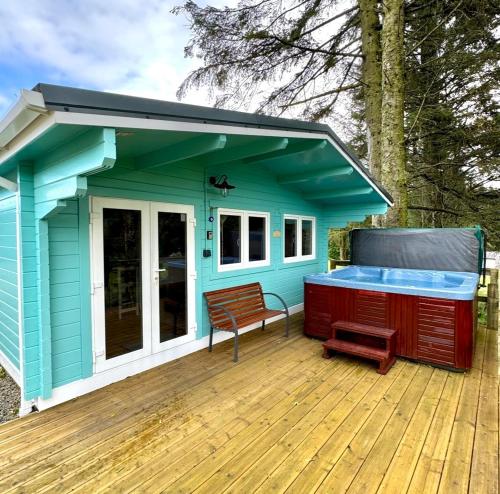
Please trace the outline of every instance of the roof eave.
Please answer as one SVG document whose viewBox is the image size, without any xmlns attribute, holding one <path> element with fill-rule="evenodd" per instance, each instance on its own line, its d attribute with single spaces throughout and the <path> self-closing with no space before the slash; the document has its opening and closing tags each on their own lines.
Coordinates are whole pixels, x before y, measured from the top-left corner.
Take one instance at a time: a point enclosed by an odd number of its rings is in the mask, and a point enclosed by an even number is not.
<svg viewBox="0 0 500 494">
<path fill-rule="evenodd" d="M 39 115 L 48 112 L 42 94 L 36 91 L 22 90 L 19 99 L 6 115 L 0 122 L 0 149 L 5 148 L 13 139 L 36 119 Z"/>
<path fill-rule="evenodd" d="M 38 84 L 32 91 L 22 90 L 20 99 L 0 123 L 0 150 L 5 149 L 10 143 L 42 114 L 46 113 L 53 116 L 56 124 L 58 114 L 75 115 L 81 114 L 83 119 L 92 115 L 128 117 L 124 120 L 142 120 L 152 124 L 156 121 L 185 122 L 194 122 L 202 124 L 259 129 L 271 131 L 279 131 L 283 133 L 298 132 L 305 134 L 326 136 L 331 143 L 377 192 L 390 207 L 394 204 L 392 197 L 371 175 L 352 151 L 335 133 L 328 125 L 241 112 L 141 98 L 123 95 L 44 84 Z M 9 148 L 9 156 L 15 150 Z"/>
</svg>

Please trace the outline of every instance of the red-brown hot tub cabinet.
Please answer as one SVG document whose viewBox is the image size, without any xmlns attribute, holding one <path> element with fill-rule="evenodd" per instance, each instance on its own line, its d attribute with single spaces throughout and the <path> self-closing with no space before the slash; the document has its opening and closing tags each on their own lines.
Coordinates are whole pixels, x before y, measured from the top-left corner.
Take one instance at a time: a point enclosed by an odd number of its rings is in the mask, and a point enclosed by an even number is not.
<svg viewBox="0 0 500 494">
<path fill-rule="evenodd" d="M 305 283 L 305 334 L 322 339 L 331 339 L 331 324 L 340 320 L 393 329 L 397 331 L 396 355 L 428 363 L 462 370 L 469 369 L 472 363 L 476 305 L 470 300 L 456 300 L 347 288 Z"/>
</svg>

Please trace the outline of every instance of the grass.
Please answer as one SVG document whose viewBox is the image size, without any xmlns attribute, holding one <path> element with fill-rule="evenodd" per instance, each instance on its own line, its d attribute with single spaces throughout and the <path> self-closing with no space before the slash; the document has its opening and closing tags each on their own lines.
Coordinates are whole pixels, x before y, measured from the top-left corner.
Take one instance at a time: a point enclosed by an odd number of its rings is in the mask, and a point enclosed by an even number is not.
<svg viewBox="0 0 500 494">
<path fill-rule="evenodd" d="M 4 368 L 0 366 L 0 379 L 1 379 L 5 378 L 7 374 L 6 373 L 5 369 L 2 369 Z"/>
<path fill-rule="evenodd" d="M 487 316 L 486 303 L 484 302 L 478 302 L 478 318 L 479 324 L 484 325 L 486 325 L 487 321 Z"/>
</svg>

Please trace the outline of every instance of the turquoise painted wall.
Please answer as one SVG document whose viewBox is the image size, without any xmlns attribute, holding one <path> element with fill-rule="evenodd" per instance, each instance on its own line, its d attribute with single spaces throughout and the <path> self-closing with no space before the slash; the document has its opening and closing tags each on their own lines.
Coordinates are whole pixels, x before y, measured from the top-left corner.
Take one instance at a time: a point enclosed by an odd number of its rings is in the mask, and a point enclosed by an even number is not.
<svg viewBox="0 0 500 494">
<path fill-rule="evenodd" d="M 18 177 L 21 226 L 22 270 L 23 289 L 22 293 L 24 357 L 24 387 L 25 399 L 29 400 L 38 396 L 40 387 L 40 354 L 38 312 L 37 271 L 37 254 L 35 224 L 34 201 L 33 168 L 30 164 L 19 164 L 18 169 Z"/>
<path fill-rule="evenodd" d="M 17 163 L 21 217 L 21 234 L 23 285 L 24 388 L 26 400 L 40 396 L 49 398 L 54 387 L 91 375 L 92 364 L 89 297 L 88 216 L 85 197 L 81 200 L 72 198 L 86 196 L 87 180 L 81 174 L 96 172 L 114 165 L 116 150 L 114 129 L 87 128 L 68 139 L 57 139 L 58 145 L 52 145 L 48 151 L 37 153 L 34 161 L 21 161 Z M 87 230 L 79 224 L 84 219 Z M 79 246 L 85 246 L 83 256 Z"/>
<path fill-rule="evenodd" d="M 17 194 L 0 189 L 0 350 L 16 369 L 20 369 L 19 337 L 18 284 L 17 245 Z M 16 178 L 8 176 L 12 181 Z"/>
<path fill-rule="evenodd" d="M 138 171 L 128 162 L 118 162 L 113 169 L 88 178 L 88 195 L 185 204 L 194 204 L 197 221 L 196 236 L 196 269 L 198 273 L 196 296 L 198 339 L 208 334 L 209 327 L 203 299 L 203 291 L 259 280 L 266 291 L 273 291 L 282 295 L 290 306 L 301 303 L 303 295 L 302 277 L 306 274 L 325 270 L 327 263 L 327 226 L 322 220 L 322 212 L 278 184 L 275 178 L 264 167 L 256 167 L 250 172 L 243 167 L 216 171 L 228 173 L 237 187 L 226 199 L 209 187 L 205 191 L 205 184 L 211 172 L 200 165 L 186 163 L 148 172 Z M 89 226 L 88 201 L 88 197 L 66 201 L 66 206 L 48 220 L 50 275 L 51 371 L 52 386 L 56 387 L 92 375 L 92 342 L 90 318 Z M 216 223 L 207 222 L 211 206 L 213 214 L 218 207 L 267 212 L 271 214 L 271 230 L 282 230 L 283 214 L 301 214 L 317 217 L 317 258 L 312 261 L 284 264 L 282 253 L 283 238 L 271 238 L 271 266 L 221 273 L 217 273 L 217 245 L 215 241 L 206 241 L 206 229 L 212 229 L 217 239 Z M 41 378 L 39 315 L 36 302 L 37 266 L 36 258 L 33 166 L 23 165 L 19 167 L 23 229 L 22 243 L 23 247 L 25 352 L 25 398 L 29 399 L 40 394 Z M 214 256 L 205 259 L 201 256 L 203 248 L 210 248 Z"/>
<path fill-rule="evenodd" d="M 275 292 L 284 297 L 290 307 L 303 302 L 303 275 L 325 271 L 327 267 L 328 227 L 344 225 L 347 219 L 363 219 L 367 209 L 360 206 L 359 218 L 341 211 L 328 213 L 306 201 L 297 193 L 280 185 L 274 175 L 258 163 L 250 166 L 235 164 L 206 169 L 201 161 L 184 161 L 157 168 L 138 170 L 131 160 L 114 160 L 114 130 L 94 130 L 83 133 L 32 164 L 24 163 L 18 166 L 22 239 L 24 354 L 25 399 L 50 395 L 50 389 L 93 375 L 89 251 L 89 196 L 108 197 L 193 205 L 197 221 L 196 234 L 196 308 L 199 338 L 208 335 L 209 327 L 203 296 L 204 291 L 260 280 L 265 291 Z M 214 230 L 213 238 L 218 239 L 217 225 L 208 221 L 210 214 L 217 215 L 217 207 L 270 213 L 270 231 L 281 230 L 282 237 L 271 237 L 271 266 L 218 273 L 217 268 L 217 241 L 206 241 L 206 230 Z M 316 216 L 316 260 L 283 264 L 283 218 L 285 214 Z M 237 188 L 226 198 L 208 184 L 208 176 L 224 174 Z M 108 170 L 85 177 L 80 175 L 87 168 L 92 172 L 102 166 Z M 210 249 L 213 255 L 209 258 L 202 258 L 202 249 Z M 271 306 L 280 307 L 279 303 L 270 299 Z M 40 304 L 47 291 L 51 296 Z M 42 275 L 48 289 L 43 291 Z M 44 210 L 51 212 L 47 218 L 42 214 Z M 41 242 L 39 232 L 43 233 L 45 242 Z M 64 199 L 80 195 L 77 199 Z M 45 176 L 53 181 L 46 183 Z"/>
<path fill-rule="evenodd" d="M 209 325 L 202 295 L 204 291 L 260 280 L 265 291 L 271 291 L 282 295 L 290 306 L 301 303 L 303 299 L 302 275 L 327 270 L 327 227 L 322 220 L 322 211 L 304 200 L 297 194 L 279 185 L 273 175 L 263 166 L 255 166 L 250 170 L 242 165 L 205 171 L 202 165 L 186 162 L 148 171 L 137 171 L 130 163 L 118 162 L 113 169 L 89 178 L 89 195 L 186 204 L 194 205 L 197 222 L 196 233 L 196 269 L 198 273 L 196 302 L 198 329 L 197 337 L 201 338 L 209 333 Z M 317 258 L 313 261 L 283 264 L 283 238 L 271 238 L 271 266 L 217 273 L 217 241 L 205 241 L 207 230 L 214 230 L 213 239 L 217 238 L 216 223 L 208 222 L 211 206 L 215 215 L 218 207 L 271 213 L 271 230 L 282 230 L 283 214 L 301 214 L 317 217 Z M 237 187 L 225 199 L 209 185 L 205 192 L 205 184 L 212 173 L 226 173 Z M 211 249 L 213 254 L 211 258 L 202 258 L 202 251 L 205 247 Z M 276 303 L 269 299 L 271 306 Z"/>
<path fill-rule="evenodd" d="M 80 289 L 79 222 L 79 207 L 78 200 L 68 200 L 67 205 L 61 212 L 49 219 L 50 287 L 51 348 L 52 354 L 52 374 L 53 386 L 56 387 L 82 377 L 82 337 Z"/>
</svg>

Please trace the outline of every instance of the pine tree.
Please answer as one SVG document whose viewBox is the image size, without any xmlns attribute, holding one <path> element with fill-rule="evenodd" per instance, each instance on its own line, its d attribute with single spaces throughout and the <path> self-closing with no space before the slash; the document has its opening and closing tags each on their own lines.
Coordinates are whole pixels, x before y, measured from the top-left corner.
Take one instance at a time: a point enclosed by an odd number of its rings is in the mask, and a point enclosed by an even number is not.
<svg viewBox="0 0 500 494">
<path fill-rule="evenodd" d="M 406 110 L 407 122 L 406 136 L 408 159 L 411 223 L 421 226 L 469 226 L 480 223 L 486 228 L 493 248 L 500 248 L 500 190 L 491 186 L 500 179 L 499 150 L 498 102 L 494 93 L 498 86 L 499 75 L 498 58 L 498 44 L 494 33 L 498 30 L 498 6 L 495 1 L 414 1 L 408 11 L 406 23 L 406 60 L 407 82 Z"/>
<path fill-rule="evenodd" d="M 204 65 L 189 76 L 179 90 L 180 97 L 191 87 L 207 86 L 214 91 L 216 106 L 240 107 L 245 103 L 261 112 L 319 120 L 338 119 L 339 107 L 349 101 L 355 130 L 355 148 L 365 155 L 373 174 L 395 195 L 396 206 L 388 215 L 389 224 L 407 225 L 407 200 L 410 225 L 431 226 L 470 225 L 480 221 L 487 226 L 494 244 L 498 243 L 499 189 L 491 186 L 500 179 L 498 163 L 498 104 L 492 95 L 498 80 L 498 44 L 494 33 L 498 31 L 498 0 L 359 0 L 348 4 L 335 0 L 293 0 L 285 4 L 279 0 L 242 0 L 236 8 L 200 7 L 191 0 L 175 10 L 188 16 L 193 36 L 186 50 L 186 56 L 199 56 Z"/>
</svg>

